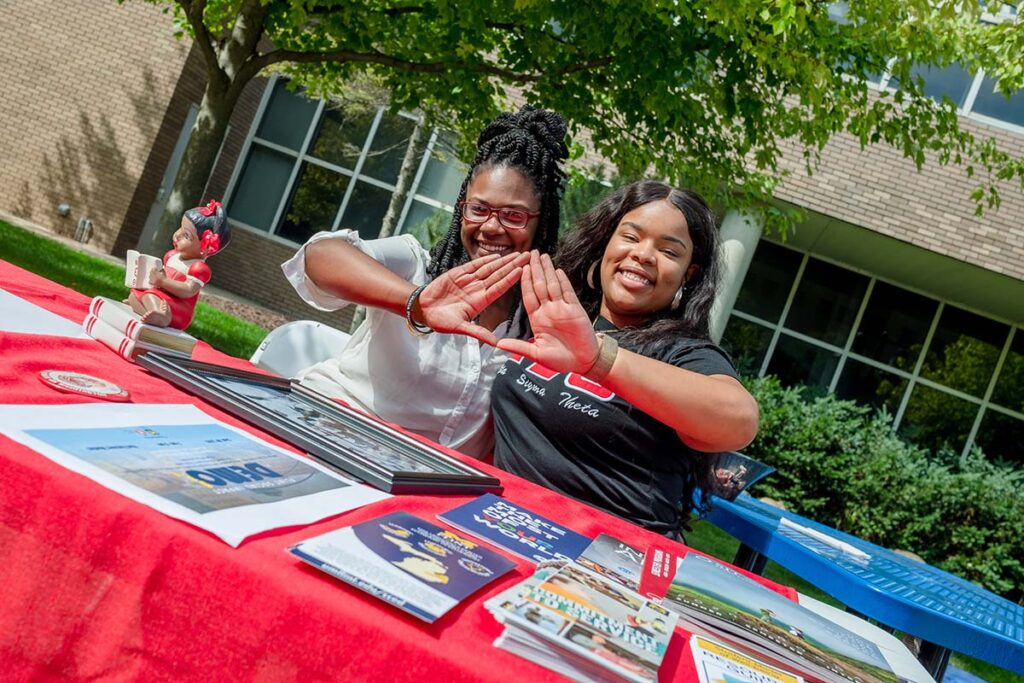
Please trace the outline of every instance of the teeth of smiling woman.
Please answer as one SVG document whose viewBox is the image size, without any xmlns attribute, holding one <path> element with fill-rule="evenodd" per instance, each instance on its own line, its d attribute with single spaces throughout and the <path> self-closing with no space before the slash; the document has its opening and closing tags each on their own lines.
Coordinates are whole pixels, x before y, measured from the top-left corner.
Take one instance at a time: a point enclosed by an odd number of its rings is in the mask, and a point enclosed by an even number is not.
<svg viewBox="0 0 1024 683">
<path fill-rule="evenodd" d="M 504 254 L 510 250 L 512 246 L 506 245 L 496 245 L 481 243 L 479 244 L 480 249 L 487 252 L 499 254 Z"/>
<path fill-rule="evenodd" d="M 630 271 L 620 271 L 623 278 L 637 283 L 646 285 L 651 284 L 651 280 L 644 276 L 634 272 Z"/>
</svg>

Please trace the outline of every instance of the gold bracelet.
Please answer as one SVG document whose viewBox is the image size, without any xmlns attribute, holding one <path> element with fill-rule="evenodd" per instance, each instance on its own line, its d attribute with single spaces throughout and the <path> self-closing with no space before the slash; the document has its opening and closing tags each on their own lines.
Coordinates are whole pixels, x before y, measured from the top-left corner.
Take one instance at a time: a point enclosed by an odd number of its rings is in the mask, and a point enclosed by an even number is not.
<svg viewBox="0 0 1024 683">
<path fill-rule="evenodd" d="M 615 338 L 599 332 L 596 336 L 599 346 L 598 351 L 598 355 L 593 364 L 586 372 L 582 373 L 585 377 L 595 382 L 599 382 L 605 378 L 611 370 L 615 361 L 618 350 L 618 344 Z"/>
</svg>

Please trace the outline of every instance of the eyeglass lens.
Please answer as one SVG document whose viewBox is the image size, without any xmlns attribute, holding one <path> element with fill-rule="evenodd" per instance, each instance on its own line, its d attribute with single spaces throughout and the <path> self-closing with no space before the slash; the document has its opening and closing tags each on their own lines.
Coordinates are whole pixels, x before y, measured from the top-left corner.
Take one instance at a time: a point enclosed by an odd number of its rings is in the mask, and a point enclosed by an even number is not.
<svg viewBox="0 0 1024 683">
<path fill-rule="evenodd" d="M 530 217 L 529 212 L 518 209 L 506 208 L 493 208 L 486 205 L 466 203 L 464 207 L 463 215 L 468 221 L 480 223 L 486 222 L 492 214 L 497 214 L 499 222 L 505 227 L 515 229 L 523 229 L 527 224 Z"/>
</svg>

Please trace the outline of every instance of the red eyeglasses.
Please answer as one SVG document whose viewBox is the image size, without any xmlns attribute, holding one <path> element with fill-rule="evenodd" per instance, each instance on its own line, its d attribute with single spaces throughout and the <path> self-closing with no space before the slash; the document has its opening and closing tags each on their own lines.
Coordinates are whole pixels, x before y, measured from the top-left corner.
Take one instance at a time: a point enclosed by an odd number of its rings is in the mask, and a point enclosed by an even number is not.
<svg viewBox="0 0 1024 683">
<path fill-rule="evenodd" d="M 514 208 L 493 208 L 485 204 L 473 203 L 463 201 L 458 203 L 464 219 L 472 223 L 484 223 L 493 215 L 497 215 L 499 223 L 506 228 L 515 230 L 524 229 L 532 218 L 539 216 L 540 212 L 530 212 L 526 210 Z"/>
</svg>

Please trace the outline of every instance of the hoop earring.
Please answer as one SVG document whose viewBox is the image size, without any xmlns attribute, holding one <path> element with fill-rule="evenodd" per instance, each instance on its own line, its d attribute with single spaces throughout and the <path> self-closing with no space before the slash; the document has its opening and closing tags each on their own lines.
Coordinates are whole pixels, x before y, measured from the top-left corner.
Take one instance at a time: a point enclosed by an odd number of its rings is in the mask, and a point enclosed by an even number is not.
<svg viewBox="0 0 1024 683">
<path fill-rule="evenodd" d="M 593 280 L 594 272 L 600 261 L 601 260 L 595 260 L 588 269 L 586 277 L 586 281 L 588 285 L 591 289 L 598 289 L 595 285 Z"/>
<path fill-rule="evenodd" d="M 677 291 L 670 306 L 670 310 L 674 311 L 678 309 L 681 304 L 682 298 L 686 287 L 685 282 Z"/>
</svg>

